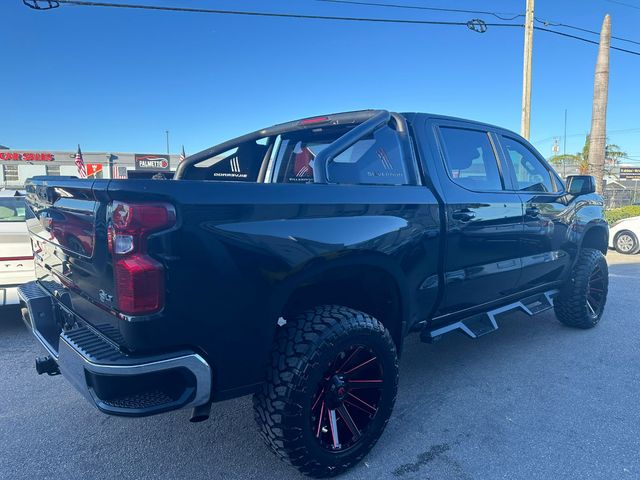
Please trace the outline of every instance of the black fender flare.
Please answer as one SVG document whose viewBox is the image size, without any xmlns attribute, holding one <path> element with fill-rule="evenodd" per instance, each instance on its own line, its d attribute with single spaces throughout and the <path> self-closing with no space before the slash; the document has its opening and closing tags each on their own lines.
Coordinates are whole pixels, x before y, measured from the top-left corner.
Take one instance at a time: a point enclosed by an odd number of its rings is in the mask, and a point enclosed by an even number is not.
<svg viewBox="0 0 640 480">
<path fill-rule="evenodd" d="M 407 279 L 400 266 L 390 257 L 379 252 L 366 251 L 364 252 L 348 252 L 332 257 L 317 257 L 296 269 L 275 287 L 269 303 L 269 318 L 278 319 L 294 292 L 301 286 L 312 283 L 327 275 L 350 268 L 359 268 L 363 267 L 376 269 L 389 276 L 396 286 L 399 303 L 401 323 L 398 349 L 406 332 L 409 315 L 411 311 L 411 297 Z M 274 335 L 277 322 L 273 322 L 270 333 Z"/>
</svg>

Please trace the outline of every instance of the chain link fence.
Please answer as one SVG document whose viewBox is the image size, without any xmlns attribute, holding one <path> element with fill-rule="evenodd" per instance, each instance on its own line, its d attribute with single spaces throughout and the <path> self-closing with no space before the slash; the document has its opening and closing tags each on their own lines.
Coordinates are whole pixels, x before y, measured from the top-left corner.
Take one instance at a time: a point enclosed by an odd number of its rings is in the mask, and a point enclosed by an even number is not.
<svg viewBox="0 0 640 480">
<path fill-rule="evenodd" d="M 636 185 L 630 188 L 625 188 L 615 184 L 613 185 L 607 185 L 604 193 L 605 207 L 607 209 L 622 207 L 640 203 L 640 191 L 637 184 L 638 182 L 634 182 Z"/>
</svg>

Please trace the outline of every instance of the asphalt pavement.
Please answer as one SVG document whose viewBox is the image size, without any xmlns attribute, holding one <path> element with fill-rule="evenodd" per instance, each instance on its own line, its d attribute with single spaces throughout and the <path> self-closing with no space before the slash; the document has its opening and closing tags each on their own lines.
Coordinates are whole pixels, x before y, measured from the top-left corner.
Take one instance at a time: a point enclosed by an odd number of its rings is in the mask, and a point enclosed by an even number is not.
<svg viewBox="0 0 640 480">
<path fill-rule="evenodd" d="M 399 392 L 395 410 L 385 434 L 363 463 L 339 478 L 350 479 L 370 478 L 459 480 L 478 479 L 640 479 L 640 255 L 631 257 L 610 253 L 610 292 L 605 314 L 599 326 L 586 332 L 561 326 L 551 311 L 532 318 L 519 313 L 502 320 L 499 331 L 475 340 L 453 333 L 434 345 L 421 344 L 416 336 L 409 337 L 401 363 Z M 279 460 L 262 444 L 254 424 L 250 396 L 214 405 L 210 420 L 196 425 L 188 422 L 189 411 L 180 411 L 141 420 L 104 416 L 87 403 L 62 377 L 37 376 L 33 365 L 35 356 L 44 353 L 19 320 L 17 308 L 0 309 L 0 479 L 261 479 L 304 478 Z"/>
</svg>

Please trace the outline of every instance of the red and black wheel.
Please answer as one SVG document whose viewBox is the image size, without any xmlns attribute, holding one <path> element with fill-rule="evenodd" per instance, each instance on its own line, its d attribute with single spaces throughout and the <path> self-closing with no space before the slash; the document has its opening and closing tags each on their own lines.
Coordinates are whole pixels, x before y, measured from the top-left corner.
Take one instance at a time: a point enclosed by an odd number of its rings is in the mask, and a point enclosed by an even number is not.
<svg viewBox="0 0 640 480">
<path fill-rule="evenodd" d="M 282 327 L 278 333 L 271 363 L 263 389 L 254 398 L 254 408 L 261 432 L 267 443 L 278 455 L 307 475 L 322 477 L 337 475 L 360 461 L 370 450 L 383 432 L 392 411 L 397 389 L 398 367 L 395 346 L 389 333 L 379 321 L 361 312 L 341 306 L 320 306 L 302 313 Z"/>
</svg>

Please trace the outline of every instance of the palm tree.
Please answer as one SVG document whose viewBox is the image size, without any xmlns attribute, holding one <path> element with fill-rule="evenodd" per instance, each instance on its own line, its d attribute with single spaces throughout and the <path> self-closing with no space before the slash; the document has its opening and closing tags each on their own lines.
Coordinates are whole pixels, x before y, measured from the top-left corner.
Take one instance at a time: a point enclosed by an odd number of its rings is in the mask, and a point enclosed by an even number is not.
<svg viewBox="0 0 640 480">
<path fill-rule="evenodd" d="M 582 150 L 573 154 L 557 155 L 550 158 L 549 161 L 556 165 L 562 165 L 564 162 L 570 165 L 574 165 L 578 167 L 580 174 L 584 175 L 589 174 L 590 170 L 589 154 L 590 152 L 590 135 L 587 135 Z M 619 161 L 619 159 L 627 156 L 626 152 L 622 151 L 618 145 L 606 143 L 605 150 L 605 158 L 611 161 L 614 167 Z"/>
<path fill-rule="evenodd" d="M 587 167 L 596 178 L 596 188 L 599 193 L 602 193 L 606 149 L 606 118 L 608 91 L 609 71 L 609 58 L 611 31 L 611 16 L 607 14 L 604 19 L 602 26 L 600 37 L 600 43 L 595 72 L 591 130 Z"/>
<path fill-rule="evenodd" d="M 606 146 L 605 155 L 606 159 L 614 166 L 615 166 L 619 163 L 621 158 L 627 157 L 627 153 L 621 150 L 619 146 L 615 144 L 607 144 Z"/>
</svg>

